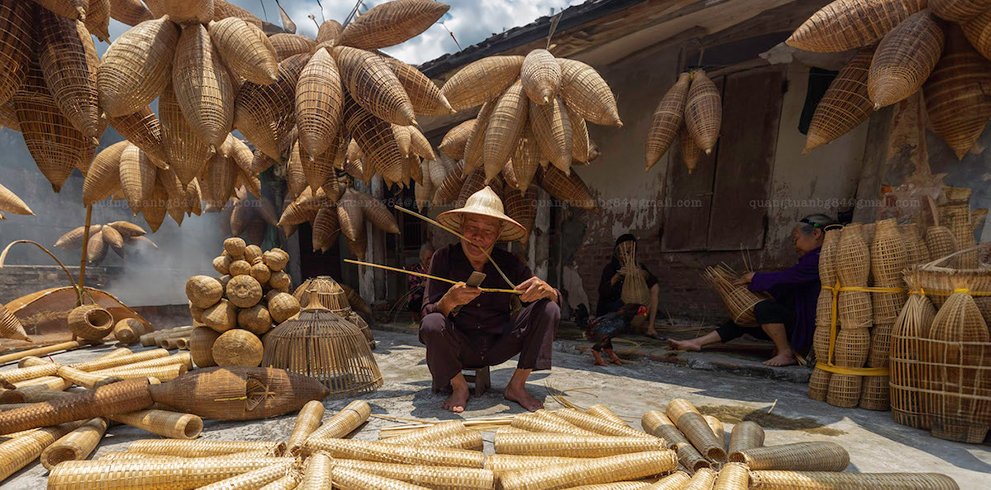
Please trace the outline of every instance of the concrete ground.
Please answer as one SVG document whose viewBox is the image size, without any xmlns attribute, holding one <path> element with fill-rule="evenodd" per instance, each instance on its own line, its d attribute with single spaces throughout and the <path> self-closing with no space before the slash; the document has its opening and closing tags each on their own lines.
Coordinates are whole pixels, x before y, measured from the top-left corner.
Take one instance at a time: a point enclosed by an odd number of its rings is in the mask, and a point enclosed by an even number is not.
<svg viewBox="0 0 991 490">
<path fill-rule="evenodd" d="M 939 472 L 953 477 L 963 489 L 988 488 L 991 477 L 991 446 L 969 445 L 935 439 L 925 432 L 893 423 L 889 412 L 875 412 L 859 409 L 841 409 L 806 398 L 806 386 L 800 383 L 735 375 L 729 372 L 692 369 L 683 365 L 652 361 L 648 356 L 621 366 L 593 367 L 590 356 L 575 350 L 583 343 L 562 339 L 555 344 L 554 370 L 532 375 L 529 387 L 551 410 L 562 406 L 550 392 L 560 392 L 570 403 L 583 407 L 603 403 L 639 429 L 639 418 L 647 410 L 662 410 L 672 398 L 687 398 L 703 412 L 719 416 L 729 433 L 733 424 L 742 419 L 758 421 L 765 429 L 767 445 L 819 440 L 840 442 L 851 454 L 850 472 Z M 462 417 L 439 409 L 444 396 L 431 394 L 429 372 L 424 362 L 424 351 L 412 329 L 395 328 L 391 331 L 375 331 L 378 344 L 375 355 L 386 381 L 382 389 L 362 397 L 372 406 L 373 418 L 353 437 L 376 440 L 379 429 L 401 423 L 381 416 L 409 419 L 446 420 Z M 206 421 L 201 438 L 217 440 L 286 440 L 292 431 L 295 414 L 262 421 L 246 422 Z M 520 407 L 503 399 L 501 389 L 514 371 L 514 360 L 492 368 L 493 389 L 480 398 L 470 398 L 465 418 L 507 415 L 522 412 Z M 133 440 L 158 437 L 127 426 L 112 427 L 94 455 L 125 449 Z M 36 461 L 3 482 L 0 488 L 21 489 L 45 488 L 47 471 Z M 68 363 L 91 359 L 114 348 L 112 344 L 53 356 L 56 362 Z M 341 409 L 349 400 L 324 400 L 329 414 Z M 486 452 L 492 452 L 492 433 L 486 433 Z"/>
</svg>

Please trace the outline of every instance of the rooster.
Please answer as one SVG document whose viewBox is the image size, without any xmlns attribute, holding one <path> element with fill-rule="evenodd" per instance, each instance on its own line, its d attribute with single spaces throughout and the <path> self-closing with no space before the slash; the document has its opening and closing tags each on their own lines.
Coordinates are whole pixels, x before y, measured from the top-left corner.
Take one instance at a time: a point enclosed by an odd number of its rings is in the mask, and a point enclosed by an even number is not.
<svg viewBox="0 0 991 490">
<path fill-rule="evenodd" d="M 595 343 L 592 347 L 592 353 L 595 359 L 595 365 L 603 366 L 607 365 L 600 354 L 601 350 L 605 352 L 613 363 L 623 364 L 622 360 L 614 353 L 611 339 L 627 332 L 633 320 L 638 316 L 647 316 L 648 310 L 645 306 L 637 304 L 626 304 L 619 310 L 594 318 L 590 323 L 587 312 L 581 311 L 576 321 L 579 328 L 583 329 L 584 339 Z"/>
</svg>

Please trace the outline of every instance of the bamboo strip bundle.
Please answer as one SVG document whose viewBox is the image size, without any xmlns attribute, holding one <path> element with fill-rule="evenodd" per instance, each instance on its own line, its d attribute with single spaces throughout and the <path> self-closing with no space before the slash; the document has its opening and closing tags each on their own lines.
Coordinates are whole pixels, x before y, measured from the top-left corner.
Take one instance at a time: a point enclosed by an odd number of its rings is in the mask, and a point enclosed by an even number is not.
<svg viewBox="0 0 991 490">
<path fill-rule="evenodd" d="M 42 464 L 48 471 L 63 461 L 86 460 L 103 438 L 108 425 L 107 420 L 102 418 L 94 418 L 62 437 L 46 448 L 41 454 L 40 459 Z"/>
<path fill-rule="evenodd" d="M 207 485 L 200 487 L 200 490 L 220 490 L 243 489 L 256 489 L 261 488 L 283 477 L 288 473 L 292 471 L 293 466 L 296 465 L 296 461 L 291 459 L 286 460 L 276 464 L 260 468 Z"/>
<path fill-rule="evenodd" d="M 524 60 L 524 56 L 490 56 L 468 64 L 448 79 L 440 90 L 455 110 L 463 110 L 483 104 L 497 97 L 519 77 Z"/>
<path fill-rule="evenodd" d="M 504 490 L 552 490 L 566 488 L 581 484 L 598 484 L 640 478 L 663 473 L 674 469 L 678 465 L 673 451 L 649 451 L 645 452 L 589 459 L 584 461 L 564 465 L 539 468 L 524 472 L 512 472 L 499 477 Z"/>
<path fill-rule="evenodd" d="M 653 114 L 653 122 L 648 134 L 645 151 L 646 170 L 650 170 L 653 165 L 661 158 L 674 141 L 684 120 L 684 113 L 691 77 L 690 73 L 681 73 L 674 84 L 662 98 Z"/>
<path fill-rule="evenodd" d="M 303 454 L 311 454 L 321 451 L 327 451 L 333 458 L 355 459 L 390 463 L 417 464 L 439 466 L 453 466 L 473 468 L 483 468 L 484 455 L 480 452 L 456 449 L 415 446 L 401 446 L 376 442 L 338 439 L 316 439 L 311 436 L 307 441 L 304 447 Z"/>
<path fill-rule="evenodd" d="M 128 447 L 127 452 L 170 456 L 178 456 L 186 458 L 209 457 L 218 457 L 242 452 L 255 451 L 265 451 L 273 457 L 282 456 L 287 448 L 285 442 L 271 441 L 226 441 L 204 440 L 178 440 L 174 439 L 168 440 L 148 439 L 135 441 Z"/>
<path fill-rule="evenodd" d="M 945 43 L 945 33 L 940 20 L 934 17 L 927 8 L 912 15 L 892 30 L 879 44 L 871 65 L 868 82 L 868 92 L 877 109 L 898 102 L 919 90 L 938 62 Z"/>
<path fill-rule="evenodd" d="M 467 430 L 463 421 L 448 421 L 435 424 L 426 428 L 408 432 L 404 434 L 380 440 L 380 442 L 391 444 L 416 445 L 421 445 L 426 442 L 446 438 L 457 435 L 464 434 Z"/>
<path fill-rule="evenodd" d="M 991 76 L 991 61 L 981 55 L 964 37 L 959 29 L 954 26 L 950 28 L 943 55 L 926 81 L 923 90 L 927 110 L 934 132 L 942 137 L 949 145 L 960 160 L 964 157 L 979 137 L 985 124 L 991 116 L 991 106 L 983 96 L 982 81 Z"/>
<path fill-rule="evenodd" d="M 257 469 L 285 463 L 284 458 L 232 458 L 203 458 L 191 460 L 161 461 L 144 462 L 140 461 L 67 461 L 53 468 L 49 476 L 48 483 L 50 489 L 73 489 L 84 488 L 98 490 L 110 490 L 134 488 L 158 488 L 165 484 L 177 488 L 195 488 L 213 483 Z"/>
<path fill-rule="evenodd" d="M 107 50 L 100 65 L 97 80 L 101 104 L 108 117 L 121 117 L 138 112 L 149 105 L 168 85 L 175 50 L 180 34 L 177 26 L 166 18 L 149 21 L 128 30 L 116 39 Z"/>
<path fill-rule="evenodd" d="M 763 447 L 765 434 L 760 425 L 751 421 L 742 421 L 734 426 L 731 435 L 728 451 L 729 458 L 732 462 L 734 455 L 744 450 Z"/>
<path fill-rule="evenodd" d="M 717 472 L 709 468 L 701 468 L 695 472 L 689 482 L 684 488 L 684 490 L 695 490 L 712 489 L 717 476 Z"/>
<path fill-rule="evenodd" d="M 72 422 L 54 426 L 41 428 L 25 435 L 0 443 L 0 479 L 5 479 L 19 470 L 40 456 L 46 448 L 62 437 L 81 426 L 84 422 Z"/>
<path fill-rule="evenodd" d="M 771 469 L 804 471 L 843 471 L 849 464 L 849 455 L 843 447 L 833 442 L 822 442 L 816 441 L 755 448 L 738 451 L 731 462 L 746 463 L 751 470 L 766 470 Z"/>
<path fill-rule="evenodd" d="M 582 429 L 557 417 L 553 417 L 545 415 L 540 415 L 534 414 L 521 414 L 514 417 L 510 426 L 536 432 L 567 434 L 575 436 L 594 436 L 599 434 L 594 432 Z"/>
<path fill-rule="evenodd" d="M 496 453 L 505 454 L 594 458 L 620 454 L 665 450 L 666 446 L 663 440 L 638 437 L 593 436 L 578 436 L 566 434 L 533 432 L 535 433 L 501 433 L 496 435 L 495 440 Z"/>
<path fill-rule="evenodd" d="M 801 25 L 789 38 L 786 42 L 789 46 L 808 51 L 823 52 L 840 52 L 869 45 L 881 39 L 892 29 L 913 14 L 926 7 L 926 0 L 840 0 L 828 4 Z"/>
<path fill-rule="evenodd" d="M 563 409 L 552 413 L 580 428 L 594 432 L 601 435 L 618 436 L 643 437 L 652 438 L 655 437 L 644 432 L 635 430 L 624 424 L 622 425 L 587 414 L 575 409 Z"/>
<path fill-rule="evenodd" d="M 561 96 L 566 103 L 569 109 L 586 120 L 601 125 L 622 127 L 623 125 L 619 115 L 614 96 L 608 85 L 597 71 L 589 65 L 575 60 L 563 59 L 558 59 L 561 69 Z"/>
<path fill-rule="evenodd" d="M 798 472 L 794 471 L 770 471 L 754 471 L 750 472 L 751 490 L 830 490 L 834 489 L 867 490 L 956 490 L 960 488 L 953 479 L 943 474 L 929 473 L 842 473 L 819 471 Z"/>
<path fill-rule="evenodd" d="M 920 339 L 928 337 L 929 330 L 937 312 L 929 299 L 921 294 L 914 294 L 909 296 L 905 306 L 900 313 L 892 330 L 892 341 L 890 357 L 890 392 L 892 417 L 898 423 L 917 428 L 929 429 L 930 423 L 922 404 L 925 397 L 920 391 L 924 387 L 923 368 L 919 363 L 923 359 L 924 351 Z"/>
<path fill-rule="evenodd" d="M 370 50 L 383 48 L 402 43 L 420 34 L 442 17 L 449 9 L 449 5 L 429 0 L 405 0 L 401 2 L 388 2 L 374 7 L 349 23 L 340 35 L 340 44 Z"/>
<path fill-rule="evenodd" d="M 24 408 L 15 409 L 0 413 L 0 434 L 7 434 L 37 427 L 56 425 L 65 422 L 134 411 L 146 408 L 153 404 L 148 388 L 148 381 L 144 379 L 122 381 L 48 402 L 35 404 Z"/>
<path fill-rule="evenodd" d="M 335 459 L 333 463 L 335 468 L 346 468 L 426 487 L 439 490 L 485 490 L 493 488 L 495 478 L 492 469 L 481 469 L 458 467 L 395 464 L 343 459 Z"/>
<path fill-rule="evenodd" d="M 669 418 L 665 413 L 658 411 L 648 411 L 643 414 L 641 421 L 641 425 L 646 432 L 651 434 L 667 442 L 667 448 L 674 448 L 680 444 L 690 444 L 687 438 Z"/>
<path fill-rule="evenodd" d="M 587 414 L 610 421 L 616 424 L 623 425 L 629 427 L 629 424 L 605 406 L 600 404 L 596 404 L 589 407 L 586 411 Z"/>
<path fill-rule="evenodd" d="M 193 368 L 192 358 L 190 353 L 179 354 L 147 360 L 99 370 L 94 372 L 102 374 L 117 374 L 129 372 L 171 368 L 174 366 L 180 366 L 185 369 L 182 373 Z M 179 338 L 185 338 L 192 333 L 185 333 L 174 337 L 172 335 L 160 337 L 164 339 Z"/>
<path fill-rule="evenodd" d="M 714 483 L 713 490 L 749 490 L 749 471 L 746 465 L 738 463 L 729 463 L 721 467 Z"/>
<path fill-rule="evenodd" d="M 175 439 L 194 439 L 199 436 L 203 428 L 203 423 L 201 418 L 195 415 L 159 410 L 142 410 L 133 412 L 116 415 L 109 417 L 115 421 L 157 434 L 164 437 Z"/>
<path fill-rule="evenodd" d="M 297 417 L 295 426 L 287 444 L 287 448 L 288 453 L 293 455 L 298 453 L 309 436 L 319 427 L 324 411 L 324 407 L 322 402 L 313 400 L 307 403 L 300 411 Z"/>
<path fill-rule="evenodd" d="M 682 399 L 674 399 L 667 405 L 666 412 L 671 421 L 682 431 L 695 448 L 708 459 L 718 461 L 726 461 L 725 449 L 719 442 L 703 417 L 689 401 Z"/>
</svg>

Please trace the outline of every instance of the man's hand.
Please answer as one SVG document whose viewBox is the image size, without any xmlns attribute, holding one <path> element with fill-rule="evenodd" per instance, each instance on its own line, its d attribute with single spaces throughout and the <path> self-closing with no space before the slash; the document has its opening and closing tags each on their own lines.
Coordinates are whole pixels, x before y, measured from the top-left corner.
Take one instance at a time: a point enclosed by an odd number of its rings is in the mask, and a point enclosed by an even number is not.
<svg viewBox="0 0 991 490">
<path fill-rule="evenodd" d="M 738 285 L 745 285 L 751 282 L 755 272 L 746 272 L 733 284 Z"/>
<path fill-rule="evenodd" d="M 445 294 L 438 303 L 438 309 L 446 316 L 456 307 L 467 304 L 480 295 L 481 291 L 478 287 L 471 287 L 467 286 L 463 283 L 459 283 L 452 286 Z"/>
<path fill-rule="evenodd" d="M 544 299 L 550 299 L 556 301 L 557 297 L 557 293 L 548 283 L 537 277 L 534 276 L 519 284 L 515 289 L 523 292 L 520 297 L 521 302 L 527 303 Z"/>
</svg>

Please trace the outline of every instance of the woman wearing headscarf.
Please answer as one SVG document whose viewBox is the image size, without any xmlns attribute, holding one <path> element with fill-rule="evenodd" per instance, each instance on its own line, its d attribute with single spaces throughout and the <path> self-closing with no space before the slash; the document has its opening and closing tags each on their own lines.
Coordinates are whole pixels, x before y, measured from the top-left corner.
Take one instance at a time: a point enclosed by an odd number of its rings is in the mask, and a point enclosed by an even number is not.
<svg viewBox="0 0 991 490">
<path fill-rule="evenodd" d="M 671 348 L 686 351 L 700 351 L 704 346 L 721 342 L 728 342 L 745 334 L 758 338 L 770 340 L 775 344 L 776 355 L 763 363 L 769 366 L 784 366 L 796 363 L 796 353 L 806 354 L 812 343 L 817 301 L 820 290 L 818 269 L 819 255 L 826 227 L 834 223 L 827 215 L 813 214 L 803 218 L 793 227 L 792 236 L 794 246 L 800 257 L 797 264 L 786 270 L 774 272 L 747 272 L 736 283 L 746 284 L 752 292 L 767 292 L 773 297 L 755 305 L 754 312 L 760 328 L 741 326 L 730 321 L 704 336 L 685 341 L 668 340 Z"/>
<path fill-rule="evenodd" d="M 635 261 L 636 239 L 634 235 L 628 233 L 620 236 L 615 242 L 611 261 L 605 266 L 600 280 L 598 301 L 596 311 L 596 315 L 600 316 L 620 310 L 626 303 L 622 300 L 622 292 L 626 277 L 623 269 L 625 263 L 623 257 L 632 257 Z M 645 279 L 649 292 L 649 302 L 645 305 L 648 310 L 647 323 L 645 335 L 654 338 L 659 338 L 654 325 L 657 316 L 659 292 L 659 286 L 657 278 L 644 266 L 640 263 L 640 268 L 644 271 Z"/>
</svg>

